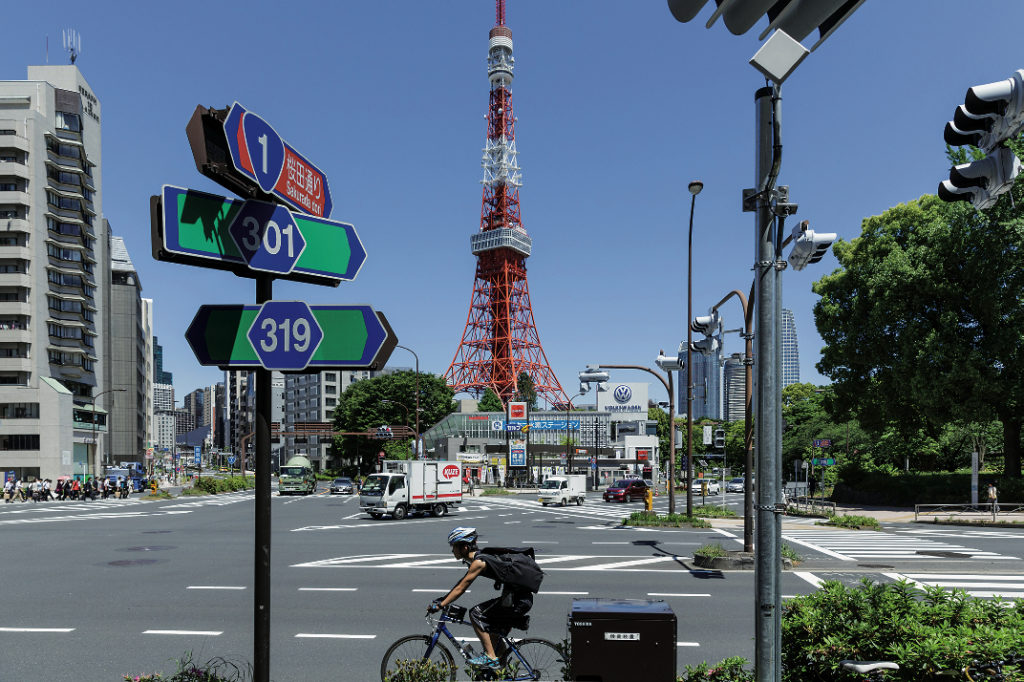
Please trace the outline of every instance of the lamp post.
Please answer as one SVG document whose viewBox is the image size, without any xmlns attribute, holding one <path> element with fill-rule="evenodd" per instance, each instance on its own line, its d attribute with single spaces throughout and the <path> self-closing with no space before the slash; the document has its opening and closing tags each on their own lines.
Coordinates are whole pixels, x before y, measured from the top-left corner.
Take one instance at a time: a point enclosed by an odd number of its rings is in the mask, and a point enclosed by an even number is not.
<svg viewBox="0 0 1024 682">
<path fill-rule="evenodd" d="M 119 392 L 126 392 L 125 388 L 117 388 L 115 389 L 107 389 L 93 396 L 91 405 L 92 409 L 92 437 L 93 451 L 91 459 L 96 459 L 97 472 L 99 469 L 98 446 L 96 430 L 96 402 L 100 396 L 108 393 Z M 85 475 L 88 476 L 88 471 L 89 467 L 87 462 Z M 109 433 L 109 425 L 108 430 Z"/>
<path fill-rule="evenodd" d="M 692 481 L 693 459 L 693 418 L 692 414 L 693 400 L 692 367 L 692 330 L 689 321 L 693 319 L 692 308 L 692 245 L 694 209 L 696 196 L 703 190 L 703 183 L 699 181 L 691 181 L 688 185 L 688 189 L 691 194 L 691 204 L 689 220 L 688 241 L 688 257 L 687 280 L 688 288 L 686 321 L 687 333 L 686 368 L 687 433 L 687 471 L 686 498 L 687 516 L 692 516 Z"/>
<path fill-rule="evenodd" d="M 636 365 L 616 365 L 600 364 L 599 369 L 630 369 L 644 371 L 656 377 L 662 384 L 665 388 L 669 396 L 670 408 L 670 413 L 674 414 L 674 401 L 671 371 L 667 371 L 670 380 L 666 381 L 660 374 L 647 367 Z M 674 466 L 675 452 L 674 423 L 670 431 L 670 467 Z M 674 498 L 674 486 L 671 481 L 674 471 L 670 474 L 669 497 L 669 512 L 673 514 L 675 509 Z M 688 502 L 690 496 L 688 492 Z M 688 515 L 691 515 L 688 510 Z"/>
<path fill-rule="evenodd" d="M 419 451 L 420 415 L 420 408 L 419 404 L 420 398 L 420 392 L 419 385 L 420 377 L 418 355 L 411 349 L 402 345 L 396 344 L 396 348 L 401 348 L 413 354 L 415 361 L 415 403 L 416 427 L 415 425 L 416 440 L 414 444 L 414 453 L 419 457 L 422 455 Z"/>
<path fill-rule="evenodd" d="M 572 400 L 578 397 L 585 395 L 587 391 L 581 391 L 569 398 L 566 404 L 566 463 L 569 474 L 573 472 L 573 468 L 574 459 L 571 452 L 570 443 L 569 412 L 570 414 Z"/>
</svg>

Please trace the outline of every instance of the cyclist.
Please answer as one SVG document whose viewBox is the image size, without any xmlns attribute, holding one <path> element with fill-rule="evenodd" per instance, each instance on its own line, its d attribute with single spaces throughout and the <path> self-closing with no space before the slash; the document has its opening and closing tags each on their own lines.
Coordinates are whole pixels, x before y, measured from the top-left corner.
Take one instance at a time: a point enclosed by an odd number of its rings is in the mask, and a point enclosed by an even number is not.
<svg viewBox="0 0 1024 682">
<path fill-rule="evenodd" d="M 491 634 L 500 637 L 506 635 L 514 624 L 521 621 L 533 606 L 533 595 L 529 589 L 504 584 L 501 596 L 476 605 L 469 612 L 471 624 L 485 651 L 482 655 L 469 660 L 470 665 L 496 667 L 498 663 Z M 454 602 L 466 591 L 476 578 L 481 576 L 499 582 L 494 570 L 488 562 L 490 556 L 478 554 L 477 541 L 479 534 L 474 527 L 457 527 L 448 535 L 448 542 L 455 557 L 469 566 L 466 574 L 444 597 L 433 601 L 428 610 L 433 613 Z"/>
</svg>

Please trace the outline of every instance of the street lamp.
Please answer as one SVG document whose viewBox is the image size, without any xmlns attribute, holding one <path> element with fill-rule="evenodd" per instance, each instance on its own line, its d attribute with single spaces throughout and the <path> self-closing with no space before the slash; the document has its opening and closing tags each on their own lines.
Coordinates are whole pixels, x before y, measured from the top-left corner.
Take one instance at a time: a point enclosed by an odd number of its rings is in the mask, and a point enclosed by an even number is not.
<svg viewBox="0 0 1024 682">
<path fill-rule="evenodd" d="M 694 210 L 696 196 L 703 190 L 703 183 L 699 181 L 691 181 L 688 185 L 688 189 L 691 194 L 691 204 L 689 220 L 688 243 L 688 266 L 687 271 L 688 289 L 686 323 L 687 330 L 686 369 L 687 432 L 687 469 L 686 498 L 687 516 L 692 516 L 692 482 L 693 460 L 693 418 L 692 414 L 693 402 L 692 365 L 692 332 L 690 321 L 693 317 L 692 310 L 692 243 Z"/>
<path fill-rule="evenodd" d="M 124 388 L 111 389 L 105 390 L 92 397 L 92 401 L 91 405 L 92 411 L 92 442 L 93 448 L 92 459 L 96 460 L 97 471 L 99 469 L 98 446 L 96 430 L 96 402 L 100 396 L 108 393 L 117 392 L 126 392 Z M 88 475 L 88 463 L 87 465 L 86 478 Z M 108 433 L 109 431 L 109 423 L 108 425 Z"/>
<path fill-rule="evenodd" d="M 394 400 L 386 399 L 381 399 L 380 402 L 384 403 L 393 404 L 398 406 L 405 410 L 406 418 L 406 425 L 409 421 L 409 408 L 402 403 Z M 415 455 L 416 453 L 416 444 L 418 443 L 419 435 L 418 428 L 414 431 L 415 437 L 414 445 L 413 449 Z"/>
<path fill-rule="evenodd" d="M 421 457 L 419 440 L 420 426 L 420 408 L 419 404 L 420 398 L 420 392 L 419 385 L 420 377 L 418 355 L 412 349 L 396 343 L 396 348 L 401 348 L 413 354 L 415 361 L 415 390 L 416 394 L 415 397 L 416 401 L 415 406 L 416 424 L 415 428 L 416 436 L 416 441 L 413 448 L 417 457 Z"/>
</svg>

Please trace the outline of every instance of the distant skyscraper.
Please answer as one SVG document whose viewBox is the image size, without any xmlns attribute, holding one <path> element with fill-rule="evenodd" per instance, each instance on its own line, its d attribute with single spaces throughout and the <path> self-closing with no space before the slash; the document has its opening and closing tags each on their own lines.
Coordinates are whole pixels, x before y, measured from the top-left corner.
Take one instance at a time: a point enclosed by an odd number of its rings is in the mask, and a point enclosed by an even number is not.
<svg viewBox="0 0 1024 682">
<path fill-rule="evenodd" d="M 746 376 L 743 355 L 739 353 L 734 353 L 724 361 L 724 388 L 725 402 L 723 418 L 727 421 L 737 421 L 745 418 L 746 389 Z"/>
<path fill-rule="evenodd" d="M 163 371 L 163 348 L 158 342 L 158 337 L 154 336 L 153 341 L 154 383 L 163 384 L 173 384 L 173 380 L 172 373 Z"/>
<path fill-rule="evenodd" d="M 782 388 L 800 381 L 800 367 L 797 338 L 793 313 L 791 309 L 782 308 L 781 329 L 782 369 Z"/>
</svg>

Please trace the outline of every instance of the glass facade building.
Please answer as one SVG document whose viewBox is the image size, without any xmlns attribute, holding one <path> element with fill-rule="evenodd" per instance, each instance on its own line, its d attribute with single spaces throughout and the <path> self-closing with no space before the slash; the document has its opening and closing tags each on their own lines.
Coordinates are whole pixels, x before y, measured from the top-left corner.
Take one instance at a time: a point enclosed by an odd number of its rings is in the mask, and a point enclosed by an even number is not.
<svg viewBox="0 0 1024 682">
<path fill-rule="evenodd" d="M 800 365 L 797 338 L 793 313 L 791 309 L 783 308 L 781 322 L 782 377 L 782 388 L 800 381 Z"/>
</svg>

